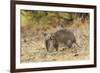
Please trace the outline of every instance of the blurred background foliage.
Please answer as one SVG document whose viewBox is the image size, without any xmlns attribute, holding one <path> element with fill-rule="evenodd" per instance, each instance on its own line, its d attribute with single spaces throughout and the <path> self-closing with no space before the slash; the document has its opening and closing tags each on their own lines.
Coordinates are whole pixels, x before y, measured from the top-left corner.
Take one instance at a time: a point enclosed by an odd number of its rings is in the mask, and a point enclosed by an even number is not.
<svg viewBox="0 0 100 73">
<path fill-rule="evenodd" d="M 36 11 L 32 10 L 21 10 L 20 14 L 21 13 L 20 19 L 21 17 L 21 25 L 22 31 L 29 30 L 39 30 L 46 29 L 47 27 L 47 29 L 52 27 L 53 28 L 54 27 L 55 28 L 59 26 L 63 27 L 67 27 L 68 25 L 68 27 L 72 25 L 73 25 L 76 20 L 80 19 L 81 23 L 84 23 L 87 19 L 89 23 L 89 13 L 80 13 L 76 12 L 78 13 L 70 12 L 60 12 L 46 11 L 38 11 L 34 10 Z M 79 27 L 81 24 L 78 24 Z"/>
</svg>

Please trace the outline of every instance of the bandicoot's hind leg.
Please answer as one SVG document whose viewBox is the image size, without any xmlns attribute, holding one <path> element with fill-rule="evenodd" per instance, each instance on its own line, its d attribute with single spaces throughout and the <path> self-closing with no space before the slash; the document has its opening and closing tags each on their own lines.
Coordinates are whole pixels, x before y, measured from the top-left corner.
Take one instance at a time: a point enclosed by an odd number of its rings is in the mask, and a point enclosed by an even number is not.
<svg viewBox="0 0 100 73">
<path fill-rule="evenodd" d="M 70 48 L 71 48 L 73 43 L 72 42 L 71 40 L 68 40 L 66 43 L 69 49 Z"/>
</svg>

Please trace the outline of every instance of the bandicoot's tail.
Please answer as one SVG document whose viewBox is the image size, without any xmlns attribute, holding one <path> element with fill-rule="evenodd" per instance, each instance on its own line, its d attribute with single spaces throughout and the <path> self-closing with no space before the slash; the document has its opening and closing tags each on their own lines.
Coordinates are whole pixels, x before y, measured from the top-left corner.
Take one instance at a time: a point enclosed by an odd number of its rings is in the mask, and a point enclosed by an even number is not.
<svg viewBox="0 0 100 73">
<path fill-rule="evenodd" d="M 76 41 L 75 44 L 80 48 L 81 48 L 77 43 Z"/>
</svg>

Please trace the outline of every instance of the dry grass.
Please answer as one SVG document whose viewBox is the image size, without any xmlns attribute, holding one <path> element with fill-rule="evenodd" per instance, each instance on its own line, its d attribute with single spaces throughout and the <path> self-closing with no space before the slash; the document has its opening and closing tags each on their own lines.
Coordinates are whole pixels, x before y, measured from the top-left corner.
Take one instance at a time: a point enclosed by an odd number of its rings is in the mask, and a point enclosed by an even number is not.
<svg viewBox="0 0 100 73">
<path fill-rule="evenodd" d="M 71 30 L 75 35 L 77 42 L 80 46 L 82 48 L 78 48 L 82 50 L 77 52 L 79 53 L 78 54 L 80 55 L 76 56 L 75 55 L 74 51 L 73 53 L 74 49 L 75 48 L 71 49 L 72 48 L 68 49 L 70 48 L 63 50 L 61 49 L 63 48 L 59 48 L 59 51 L 56 51 L 54 50 L 50 52 L 47 52 L 47 51 L 44 44 L 44 39 L 42 35 L 41 37 L 41 34 L 34 35 L 31 33 L 31 32 L 26 35 L 26 33 L 23 33 L 21 34 L 25 36 L 24 38 L 22 35 L 21 39 L 21 63 L 37 62 L 41 62 L 54 61 L 59 61 L 74 60 L 84 60 L 89 59 L 89 30 L 88 25 L 89 25 L 87 21 L 83 24 L 83 23 L 80 22 L 80 20 L 77 20 L 77 23 L 75 20 L 73 25 L 69 27 L 64 27 Z M 57 28 L 52 28 L 47 31 L 52 32 L 53 32 L 57 30 Z M 33 35 L 29 35 L 30 34 L 31 34 Z"/>
</svg>

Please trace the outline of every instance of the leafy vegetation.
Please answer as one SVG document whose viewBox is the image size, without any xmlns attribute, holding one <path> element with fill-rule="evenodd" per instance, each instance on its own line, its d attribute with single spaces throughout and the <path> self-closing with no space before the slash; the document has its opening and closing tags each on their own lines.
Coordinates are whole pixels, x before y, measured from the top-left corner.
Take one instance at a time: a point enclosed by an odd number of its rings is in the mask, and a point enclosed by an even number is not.
<svg viewBox="0 0 100 73">
<path fill-rule="evenodd" d="M 34 30 L 35 28 L 35 30 L 38 29 L 42 30 L 42 28 L 46 28 L 50 27 L 48 28 L 55 27 L 53 28 L 60 26 L 62 26 L 63 27 L 72 25 L 74 20 L 79 19 L 81 19 L 84 24 L 85 19 L 89 19 L 89 14 L 87 13 L 79 13 L 65 12 L 54 12 L 50 11 L 52 12 L 48 11 L 39 11 L 25 10 L 21 10 L 21 25 L 24 30 L 25 27 L 25 30 L 30 29 Z"/>
</svg>

